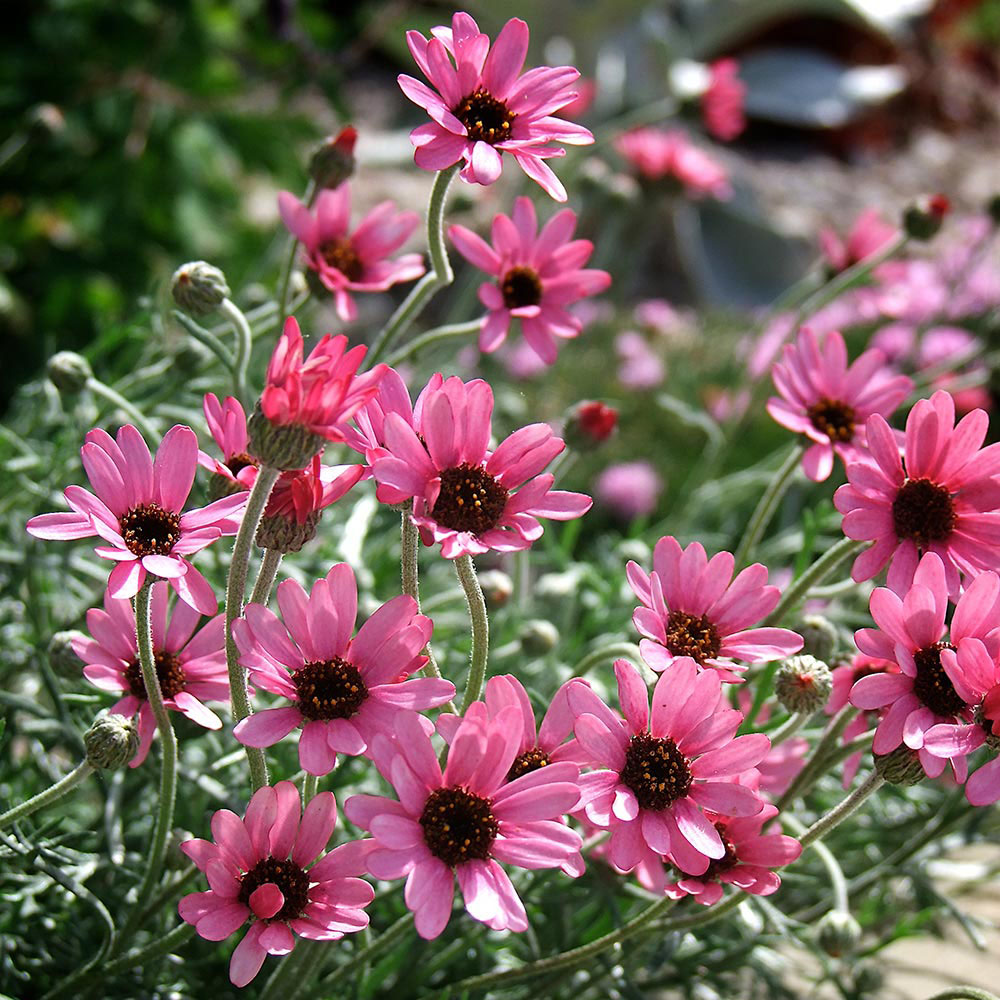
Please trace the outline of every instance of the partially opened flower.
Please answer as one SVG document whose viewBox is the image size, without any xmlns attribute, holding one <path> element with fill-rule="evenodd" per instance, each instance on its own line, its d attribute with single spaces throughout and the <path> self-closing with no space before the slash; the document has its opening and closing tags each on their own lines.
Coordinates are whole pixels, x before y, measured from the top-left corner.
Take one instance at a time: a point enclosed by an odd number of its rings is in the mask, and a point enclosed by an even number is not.
<svg viewBox="0 0 1000 1000">
<path fill-rule="evenodd" d="M 311 799 L 302 813 L 298 789 L 288 780 L 255 792 L 242 819 L 228 809 L 217 810 L 210 823 L 214 840 L 193 839 L 181 844 L 181 849 L 208 878 L 211 890 L 186 895 L 178 904 L 179 915 L 207 940 L 222 941 L 249 921 L 249 929 L 232 954 L 229 970 L 232 984 L 242 988 L 255 978 L 268 954 L 286 956 L 295 946 L 297 937 L 330 942 L 368 927 L 369 919 L 364 909 L 375 898 L 371 884 L 357 877 L 365 871 L 363 842 L 349 842 L 324 854 L 336 824 L 336 803 L 332 792 L 320 792 Z"/>
<path fill-rule="evenodd" d="M 206 393 L 203 402 L 204 414 L 210 431 L 223 456 L 221 461 L 214 459 L 204 451 L 198 450 L 198 463 L 214 474 L 209 490 L 216 495 L 225 495 L 251 489 L 256 477 L 258 462 L 249 452 L 246 415 L 241 403 L 234 397 L 228 397 L 221 404 L 214 393 Z"/>
<path fill-rule="evenodd" d="M 215 730 L 222 728 L 222 721 L 203 701 L 229 701 L 229 685 L 224 642 L 224 616 L 219 614 L 198 630 L 202 614 L 180 600 L 168 614 L 168 587 L 164 581 L 152 584 L 151 601 L 152 641 L 156 672 L 166 708 L 179 712 L 203 727 Z M 92 638 L 78 637 L 72 641 L 73 650 L 86 665 L 82 673 L 98 688 L 123 695 L 110 710 L 130 718 L 138 713 L 139 747 L 129 766 L 136 767 L 146 759 L 156 730 L 156 722 L 147 697 L 138 655 L 135 616 L 130 599 L 115 599 L 106 591 L 103 609 L 90 609 L 87 613 L 87 625 Z"/>
<path fill-rule="evenodd" d="M 632 620 L 644 639 L 639 643 L 643 658 L 652 669 L 660 672 L 679 660 L 689 660 L 701 668 L 714 668 L 725 681 L 738 682 L 748 663 L 767 662 L 791 656 L 803 647 L 803 639 L 795 632 L 780 628 L 747 628 L 772 613 L 780 598 L 779 588 L 767 585 L 768 570 L 761 563 L 750 565 L 733 579 L 734 556 L 724 551 L 708 560 L 704 548 L 696 541 L 683 550 L 674 537 L 665 536 L 656 543 L 651 574 L 630 560 L 627 567 L 628 582 L 644 607 L 636 608 Z"/>
<path fill-rule="evenodd" d="M 423 395 L 420 417 L 411 423 L 397 413 L 386 414 L 383 429 L 387 452 L 373 461 L 373 473 L 379 485 L 377 495 L 382 502 L 393 503 L 411 496 L 414 500 L 413 519 L 427 545 L 440 541 L 445 559 L 490 551 L 515 551 L 527 548 L 543 534 L 538 517 L 567 520 L 581 516 L 591 507 L 591 499 L 581 494 L 552 490 L 554 475 L 541 472 L 565 446 L 546 423 L 529 424 L 510 435 L 492 452 L 489 448 L 494 393 L 482 379 L 466 383 L 453 376 Z"/>
<path fill-rule="evenodd" d="M 390 260 L 390 255 L 400 248 L 419 224 L 419 216 L 413 211 L 396 212 L 395 203 L 388 199 L 374 207 L 351 232 L 350 227 L 351 201 L 349 184 L 344 182 L 334 189 L 324 189 L 319 192 L 313 211 L 287 191 L 279 192 L 278 203 L 282 219 L 291 233 L 303 246 L 305 264 L 334 296 L 338 315 L 345 323 L 357 317 L 357 306 L 349 292 L 377 292 L 386 290 L 395 284 L 419 278 L 425 270 L 421 255 L 413 252 Z"/>
<path fill-rule="evenodd" d="M 236 534 L 248 496 L 244 493 L 222 498 L 202 508 L 182 513 L 194 480 L 199 457 L 195 433 L 188 426 L 176 425 L 163 437 L 154 461 L 138 429 L 125 424 L 114 439 L 100 428 L 89 431 L 81 451 L 82 463 L 97 495 L 73 484 L 63 491 L 72 512 L 37 515 L 27 523 L 27 532 L 38 538 L 64 540 L 98 536 L 106 543 L 94 549 L 99 556 L 116 563 L 107 583 L 111 597 L 126 599 L 136 595 L 149 574 L 166 579 L 181 599 L 203 614 L 214 614 L 218 605 L 211 585 L 187 558 L 222 536 Z"/>
<path fill-rule="evenodd" d="M 727 174 L 723 167 L 691 142 L 683 131 L 678 129 L 665 130 L 653 127 L 641 127 L 622 134 L 615 141 L 615 148 L 638 172 L 642 178 L 654 181 L 667 179 L 676 182 L 692 199 L 708 195 L 724 201 L 733 194 Z"/>
<path fill-rule="evenodd" d="M 876 253 L 897 236 L 898 231 L 896 227 L 882 219 L 877 209 L 870 208 L 858 216 L 846 238 L 842 240 L 835 231 L 827 228 L 820 230 L 819 241 L 821 249 L 831 270 L 835 273 L 845 270 Z"/>
<path fill-rule="evenodd" d="M 528 925 L 524 907 L 500 861 L 528 869 L 560 868 L 583 846 L 580 837 L 561 822 L 563 814 L 577 806 L 577 766 L 567 761 L 553 762 L 508 781 L 522 739 L 521 710 L 512 704 L 490 719 L 482 702 L 471 706 L 453 737 L 443 773 L 430 739 L 416 715 L 400 716 L 395 723 L 395 741 L 382 741 L 373 754 L 379 769 L 396 790 L 399 799 L 357 794 L 345 802 L 345 812 L 352 822 L 373 834 L 374 842 L 367 859 L 369 873 L 380 879 L 407 878 L 404 899 L 414 913 L 416 932 L 426 940 L 440 936 L 451 916 L 456 877 L 470 915 L 494 930 L 525 931 Z"/>
<path fill-rule="evenodd" d="M 334 768 L 336 752 L 355 756 L 366 752 L 375 733 L 390 729 L 397 713 L 411 714 L 446 703 L 456 692 L 451 682 L 435 678 L 408 679 L 428 661 L 421 653 L 431 635 L 432 621 L 419 613 L 415 600 L 403 594 L 378 608 L 352 638 L 357 611 L 357 589 L 353 571 L 347 563 L 333 566 L 325 578 L 316 581 L 308 595 L 294 579 L 281 582 L 276 593 L 283 621 L 263 605 L 249 604 L 232 628 L 242 664 L 247 667 L 253 684 L 290 700 L 291 705 L 259 711 L 238 723 L 233 734 L 243 744 L 258 747 L 272 746 L 299 726 L 304 726 L 299 742 L 299 763 L 309 773 L 322 776 Z"/>
<path fill-rule="evenodd" d="M 415 30 L 406 33 L 409 50 L 433 89 L 405 74 L 397 79 L 405 95 L 428 113 L 432 121 L 411 131 L 417 166 L 436 172 L 463 161 L 460 175 L 467 183 L 492 184 L 502 172 L 502 153 L 509 153 L 526 173 L 557 201 L 566 201 L 566 191 L 544 160 L 564 155 L 564 150 L 552 143 L 591 144 L 594 136 L 582 126 L 552 116 L 579 96 L 574 84 L 580 74 L 574 67 L 539 67 L 522 74 L 530 33 L 525 22 L 514 17 L 507 22 L 492 47 L 469 13 L 457 12 L 450 27 L 435 27 L 429 40 Z"/>
<path fill-rule="evenodd" d="M 559 211 L 539 232 L 535 210 L 529 198 L 518 197 L 511 217 L 497 214 L 493 219 L 492 246 L 470 230 L 457 224 L 449 228 L 450 237 L 461 254 L 474 265 L 497 280 L 480 284 L 479 299 L 489 311 L 483 320 L 479 337 L 479 348 L 486 353 L 494 352 L 506 339 L 512 320 L 518 319 L 526 341 L 540 358 L 549 365 L 556 360 L 559 339 L 575 338 L 582 330 L 582 321 L 565 308 L 572 303 L 603 291 L 610 285 L 610 275 L 606 271 L 583 268 L 594 249 L 590 240 L 572 240 L 577 214 L 570 209 Z"/>
<path fill-rule="evenodd" d="M 810 479 L 818 482 L 826 480 L 832 471 L 835 453 L 845 464 L 860 459 L 867 444 L 864 424 L 873 412 L 889 417 L 911 391 L 914 383 L 906 376 L 894 374 L 886 367 L 883 355 L 877 350 L 867 350 L 848 367 L 846 346 L 839 331 L 829 332 L 821 342 L 811 330 L 803 329 L 795 343 L 784 346 L 782 361 L 774 365 L 771 375 L 781 398 L 772 397 L 767 404 L 768 413 L 781 425 L 808 438 L 812 443 L 803 456 L 803 468 Z"/>
<path fill-rule="evenodd" d="M 852 578 L 858 582 L 872 578 L 889 562 L 888 587 L 903 594 L 912 582 L 920 555 L 933 551 L 943 562 L 951 598 L 958 598 L 961 576 L 1000 568 L 1000 482 L 995 478 L 1000 471 L 1000 444 L 981 448 L 989 423 L 988 415 L 977 408 L 955 424 L 954 401 L 948 392 L 938 391 L 928 400 L 919 400 L 907 418 L 903 456 L 885 419 L 877 413 L 867 418 L 866 433 L 870 455 L 847 464 L 848 483 L 835 491 L 834 504 L 843 515 L 842 529 L 847 537 L 862 540 L 872 540 L 876 543 L 860 554 L 853 563 Z"/>
</svg>

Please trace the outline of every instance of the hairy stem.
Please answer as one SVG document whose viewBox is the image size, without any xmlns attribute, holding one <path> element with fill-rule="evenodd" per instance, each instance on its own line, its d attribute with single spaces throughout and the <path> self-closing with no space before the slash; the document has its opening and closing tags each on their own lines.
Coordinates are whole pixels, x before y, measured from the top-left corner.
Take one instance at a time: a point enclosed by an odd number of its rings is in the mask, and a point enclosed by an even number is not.
<svg viewBox="0 0 1000 1000">
<path fill-rule="evenodd" d="M 870 544 L 869 542 L 856 540 L 845 537 L 830 548 L 810 566 L 789 586 L 767 621 L 771 625 L 776 625 L 807 596 L 810 590 L 824 580 L 845 560 Z"/>
<path fill-rule="evenodd" d="M 266 547 L 254 586 L 249 599 L 247 603 L 267 605 L 278 569 L 284 555 L 278 550 Z"/>
<path fill-rule="evenodd" d="M 454 561 L 457 575 L 465 593 L 470 619 L 472 638 L 469 674 L 460 714 L 465 714 L 471 704 L 479 698 L 483 688 L 488 657 L 489 639 L 489 624 L 485 600 L 471 556 L 463 554 Z"/>
<path fill-rule="evenodd" d="M 408 912 L 399 917 L 389 928 L 373 939 L 370 944 L 356 952 L 348 961 L 342 964 L 310 991 L 310 995 L 320 992 L 326 997 L 336 996 L 330 989 L 363 965 L 395 943 L 409 929 L 413 926 L 412 915 Z"/>
<path fill-rule="evenodd" d="M 211 351 L 228 370 L 233 371 L 235 362 L 232 354 L 213 332 L 201 326 L 193 319 L 185 313 L 179 310 L 173 310 L 173 316 L 182 325 L 193 338 Z"/>
<path fill-rule="evenodd" d="M 846 727 L 856 715 L 858 710 L 847 704 L 834 716 L 813 752 L 811 757 L 776 803 L 778 809 L 782 812 L 797 798 L 807 792 L 821 775 L 826 766 L 826 758 L 837 745 Z"/>
<path fill-rule="evenodd" d="M 225 298 L 219 307 L 221 312 L 225 315 L 231 324 L 235 334 L 236 346 L 235 356 L 232 368 L 234 387 L 234 395 L 242 402 L 247 402 L 247 371 L 252 345 L 252 333 L 248 320 L 242 311 L 230 299 Z"/>
<path fill-rule="evenodd" d="M 401 347 L 389 357 L 387 363 L 394 367 L 407 360 L 430 346 L 453 339 L 467 337 L 478 332 L 482 324 L 482 319 L 476 319 L 467 322 L 444 325 L 430 330 L 408 342 Z"/>
<path fill-rule="evenodd" d="M 102 397 L 128 416 L 148 441 L 154 441 L 158 436 L 157 430 L 148 419 L 138 408 L 109 386 L 92 375 L 87 381 L 87 386 L 94 394 Z"/>
<path fill-rule="evenodd" d="M 872 794 L 885 783 L 883 778 L 874 770 L 865 781 L 826 814 L 815 822 L 800 838 L 803 848 L 809 846 L 852 815 L 864 802 Z"/>
<path fill-rule="evenodd" d="M 290 241 L 282 271 L 277 295 L 278 315 L 279 323 L 283 322 L 286 315 L 291 278 L 294 267 L 296 254 L 299 243 L 297 238 L 290 234 Z M 305 190 L 303 201 L 311 209 L 319 190 L 314 180 L 310 179 Z"/>
<path fill-rule="evenodd" d="M 0 815 L 0 829 L 20 820 L 58 800 L 86 779 L 94 770 L 91 764 L 85 760 L 61 779 L 48 788 Z"/>
<path fill-rule="evenodd" d="M 640 655 L 639 647 L 632 643 L 622 641 L 608 644 L 600 647 L 584 655 L 577 663 L 572 670 L 571 677 L 582 677 L 592 669 L 596 667 L 618 658 L 628 658 L 634 661 L 639 659 Z"/>
<path fill-rule="evenodd" d="M 757 545 L 771 521 L 777 508 L 788 489 L 800 462 L 804 449 L 801 444 L 796 443 L 780 466 L 757 505 L 734 555 L 736 571 L 747 565 L 748 558 Z"/>
</svg>

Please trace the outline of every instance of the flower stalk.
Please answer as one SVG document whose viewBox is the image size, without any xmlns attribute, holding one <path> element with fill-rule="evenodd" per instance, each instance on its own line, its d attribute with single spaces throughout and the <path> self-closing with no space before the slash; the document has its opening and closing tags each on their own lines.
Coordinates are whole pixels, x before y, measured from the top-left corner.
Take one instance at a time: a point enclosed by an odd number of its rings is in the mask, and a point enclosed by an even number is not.
<svg viewBox="0 0 1000 1000">
<path fill-rule="evenodd" d="M 814 823 L 800 838 L 803 848 L 810 846 L 813 842 L 821 838 L 849 817 L 863 804 L 865 800 L 885 783 L 884 779 L 874 770 L 864 782 L 826 814 Z"/>
<path fill-rule="evenodd" d="M 43 791 L 13 807 L 0 815 L 0 830 L 26 817 L 58 800 L 85 780 L 95 770 L 90 763 L 85 760 L 65 776 Z"/>
<path fill-rule="evenodd" d="M 460 714 L 465 714 L 472 703 L 480 698 L 483 688 L 488 657 L 489 637 L 489 624 L 485 600 L 471 556 L 463 555 L 455 560 L 456 573 L 465 593 L 470 618 L 472 637 L 469 674 Z"/>
<path fill-rule="evenodd" d="M 229 321 L 235 334 L 236 348 L 232 369 L 235 396 L 242 401 L 247 398 L 247 371 L 252 345 L 252 331 L 246 316 L 231 299 L 225 298 L 219 308 Z"/>
<path fill-rule="evenodd" d="M 847 538 L 843 538 L 829 549 L 803 572 L 787 589 L 767 621 L 768 626 L 778 624 L 807 596 L 811 589 L 825 580 L 844 561 L 871 543 Z"/>
<path fill-rule="evenodd" d="M 790 486 L 804 451 L 803 445 L 797 442 L 791 449 L 779 468 L 757 505 L 734 555 L 736 571 L 747 565 L 749 557 L 756 547 L 771 521 L 780 503 Z"/>
</svg>

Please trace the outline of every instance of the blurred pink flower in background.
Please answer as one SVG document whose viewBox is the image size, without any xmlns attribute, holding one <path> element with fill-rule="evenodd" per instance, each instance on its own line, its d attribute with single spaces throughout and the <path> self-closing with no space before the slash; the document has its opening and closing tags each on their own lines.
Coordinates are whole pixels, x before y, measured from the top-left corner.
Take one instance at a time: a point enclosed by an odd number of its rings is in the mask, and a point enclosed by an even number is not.
<svg viewBox="0 0 1000 1000">
<path fill-rule="evenodd" d="M 734 58 L 724 58 L 711 63 L 709 67 L 709 83 L 701 99 L 703 117 L 707 131 L 714 137 L 723 141 L 731 141 L 741 134 L 747 125 L 744 107 L 747 87 L 739 78 L 739 64 Z"/>
<path fill-rule="evenodd" d="M 835 231 L 829 228 L 822 229 L 819 234 L 819 244 L 829 266 L 835 272 L 840 272 L 865 259 L 875 253 L 898 235 L 898 228 L 883 219 L 877 209 L 871 208 L 864 211 L 856 220 L 846 237 L 842 240 Z"/>
<path fill-rule="evenodd" d="M 653 388 L 661 384 L 666 376 L 666 364 L 651 348 L 643 334 L 633 330 L 627 330 L 618 334 L 615 339 L 615 350 L 621 360 L 618 370 L 618 379 L 627 387 L 640 390 Z"/>
<path fill-rule="evenodd" d="M 723 200 L 729 198 L 732 193 L 727 174 L 723 167 L 691 142 L 682 130 L 641 127 L 622 134 L 615 141 L 616 150 L 645 178 L 651 180 L 671 178 L 679 182 L 690 197 L 696 198 L 708 195 Z"/>
<path fill-rule="evenodd" d="M 664 485 L 660 476 L 652 464 L 643 460 L 620 463 L 607 466 L 599 475 L 594 486 L 595 496 L 600 503 L 622 518 L 629 520 L 651 514 L 655 509 Z"/>
</svg>

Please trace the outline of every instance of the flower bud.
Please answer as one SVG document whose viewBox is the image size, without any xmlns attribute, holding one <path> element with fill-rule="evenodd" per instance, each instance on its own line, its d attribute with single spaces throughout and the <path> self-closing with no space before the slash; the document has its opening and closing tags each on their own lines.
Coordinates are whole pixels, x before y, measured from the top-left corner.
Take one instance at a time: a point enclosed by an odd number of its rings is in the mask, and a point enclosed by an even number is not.
<svg viewBox="0 0 1000 1000">
<path fill-rule="evenodd" d="M 598 401 L 585 401 L 578 404 L 570 410 L 565 421 L 563 436 L 569 448 L 578 451 L 590 451 L 604 442 L 613 434 L 617 426 L 618 414 L 617 410 Z"/>
<path fill-rule="evenodd" d="M 548 653 L 558 644 L 560 636 L 558 631 L 552 623 L 545 620 L 537 619 L 526 622 L 522 627 L 519 637 L 522 651 L 529 655 L 538 656 Z"/>
<path fill-rule="evenodd" d="M 802 620 L 797 629 L 804 641 L 803 652 L 812 656 L 826 663 L 831 662 L 838 640 L 838 632 L 836 626 L 822 615 L 807 615 Z"/>
<path fill-rule="evenodd" d="M 248 421 L 248 451 L 260 460 L 261 465 L 285 471 L 305 468 L 317 454 L 321 453 L 326 443 L 326 439 L 299 424 L 274 424 L 264 415 L 258 402 Z"/>
<path fill-rule="evenodd" d="M 353 174 L 355 167 L 355 160 L 353 152 L 357 136 L 356 130 L 351 126 L 345 126 L 337 136 L 328 136 L 312 154 L 309 165 L 309 173 L 319 189 L 335 189 Z"/>
<path fill-rule="evenodd" d="M 876 771 L 887 783 L 902 786 L 914 785 L 922 781 L 926 776 L 917 751 L 910 749 L 903 744 L 888 753 L 883 755 L 874 754 L 874 766 Z"/>
<path fill-rule="evenodd" d="M 950 210 L 950 202 L 943 194 L 921 196 L 903 210 L 903 228 L 911 238 L 922 241 L 930 240 L 939 232 L 945 216 Z"/>
<path fill-rule="evenodd" d="M 284 554 L 300 551 L 302 547 L 314 538 L 321 512 L 314 511 L 307 514 L 305 522 L 299 522 L 296 518 L 280 514 L 262 517 L 254 539 L 259 547 L 273 549 Z"/>
<path fill-rule="evenodd" d="M 118 714 L 102 714 L 97 717 L 84 736 L 84 741 L 87 760 L 95 769 L 108 770 L 120 769 L 128 764 L 134 757 L 138 749 L 140 739 L 138 729 L 129 718 Z"/>
<path fill-rule="evenodd" d="M 837 958 L 854 953 L 861 938 L 862 930 L 857 920 L 848 912 L 837 910 L 831 910 L 819 922 L 816 933 L 818 945 L 829 955 Z"/>
<path fill-rule="evenodd" d="M 195 317 L 207 315 L 219 307 L 231 294 L 223 272 L 205 261 L 194 261 L 183 265 L 174 272 L 171 284 L 172 295 L 177 305 L 184 311 Z"/>
<path fill-rule="evenodd" d="M 493 610 L 505 606 L 509 601 L 513 593 L 513 581 L 507 573 L 499 570 L 486 570 L 478 574 L 479 581 L 488 609 Z"/>
<path fill-rule="evenodd" d="M 87 640 L 85 634 L 78 630 L 64 630 L 53 634 L 48 644 L 47 652 L 51 666 L 58 675 L 70 677 L 79 677 L 82 667 L 82 661 L 74 650 L 73 645 L 76 641 Z"/>
<path fill-rule="evenodd" d="M 826 703 L 832 691 L 832 675 L 826 663 L 809 654 L 802 654 L 791 657 L 780 665 L 775 675 L 774 686 L 776 696 L 784 708 L 791 712 L 809 714 L 819 711 Z"/>
<path fill-rule="evenodd" d="M 75 395 L 82 391 L 86 386 L 93 373 L 88 361 L 83 356 L 71 351 L 60 351 L 51 357 L 47 364 L 47 374 L 49 379 L 63 395 Z"/>
</svg>

